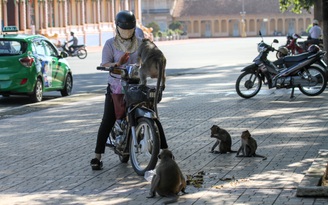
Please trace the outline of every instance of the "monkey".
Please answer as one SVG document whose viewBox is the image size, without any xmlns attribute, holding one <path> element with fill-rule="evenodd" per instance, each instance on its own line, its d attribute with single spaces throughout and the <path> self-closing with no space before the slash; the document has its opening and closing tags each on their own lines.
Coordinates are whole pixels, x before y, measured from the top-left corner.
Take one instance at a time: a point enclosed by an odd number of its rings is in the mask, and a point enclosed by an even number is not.
<svg viewBox="0 0 328 205">
<path fill-rule="evenodd" d="M 138 63 L 140 66 L 139 73 L 140 81 L 140 85 L 146 85 L 147 81 L 147 77 L 155 78 L 159 79 L 157 81 L 157 87 L 161 86 L 162 90 L 166 89 L 165 88 L 166 74 L 165 76 L 166 59 L 164 55 L 160 49 L 152 42 L 148 39 L 143 39 L 141 44 L 138 49 Z"/>
<path fill-rule="evenodd" d="M 162 150 L 158 157 L 160 159 L 160 163 L 156 168 L 156 173 L 153 177 L 151 183 L 151 187 L 148 198 L 152 198 L 155 197 L 156 193 L 163 197 L 168 197 L 171 199 L 162 204 L 167 204 L 177 202 L 178 198 L 178 195 L 180 191 L 184 194 L 188 194 L 185 191 L 186 185 L 186 181 L 179 167 L 175 161 L 174 156 L 170 150 L 164 149 L 166 150 Z"/>
<path fill-rule="evenodd" d="M 165 71 L 166 63 L 166 59 L 164 55 L 160 49 L 152 42 L 148 39 L 144 38 L 138 49 L 138 57 L 137 61 L 140 66 L 139 70 L 139 74 L 140 80 L 139 87 L 145 87 L 147 83 L 147 77 L 157 78 L 157 82 L 154 100 L 153 102 L 155 111 L 158 115 L 157 103 L 161 101 L 162 95 L 161 97 L 161 92 L 165 90 L 166 76 Z"/>
<path fill-rule="evenodd" d="M 228 153 L 237 152 L 232 150 L 231 151 L 231 146 L 232 142 L 230 134 L 224 129 L 223 129 L 216 125 L 213 125 L 211 128 L 211 138 L 216 138 L 217 140 L 213 146 L 211 150 L 211 152 L 216 154 L 221 153 Z M 214 151 L 214 150 L 219 144 L 219 151 Z"/>
<path fill-rule="evenodd" d="M 264 159 L 262 160 L 266 160 L 267 158 L 267 157 L 260 155 L 256 154 L 257 144 L 256 140 L 253 138 L 251 136 L 250 132 L 247 130 L 246 130 L 242 132 L 241 139 L 241 145 L 238 151 L 237 152 L 236 156 L 239 157 L 260 157 Z M 240 151 L 241 151 L 243 155 L 239 155 Z"/>
</svg>

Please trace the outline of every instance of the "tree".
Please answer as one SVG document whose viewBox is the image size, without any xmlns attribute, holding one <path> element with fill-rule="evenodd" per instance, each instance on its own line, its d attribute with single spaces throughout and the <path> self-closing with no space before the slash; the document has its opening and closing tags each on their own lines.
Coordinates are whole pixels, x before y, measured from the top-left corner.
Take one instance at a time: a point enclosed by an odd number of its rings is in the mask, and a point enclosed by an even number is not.
<svg viewBox="0 0 328 205">
<path fill-rule="evenodd" d="M 148 24 L 147 27 L 150 28 L 150 27 L 154 29 L 153 30 L 152 32 L 155 37 L 155 35 L 160 29 L 160 27 L 156 22 L 152 22 Z"/>
<path fill-rule="evenodd" d="M 176 29 L 180 29 L 180 31 L 182 26 L 181 22 L 175 21 L 174 21 L 169 25 L 169 29 L 176 30 Z"/>
<path fill-rule="evenodd" d="M 295 13 L 301 13 L 305 10 L 310 13 L 310 10 L 313 5 L 314 11 L 314 18 L 318 20 L 320 25 L 322 25 L 324 48 L 324 50 L 327 50 L 328 46 L 328 0 L 279 0 L 280 4 L 280 10 L 284 12 L 285 10 L 291 11 Z M 328 57 L 326 54 L 325 57 L 325 61 L 328 62 Z"/>
</svg>

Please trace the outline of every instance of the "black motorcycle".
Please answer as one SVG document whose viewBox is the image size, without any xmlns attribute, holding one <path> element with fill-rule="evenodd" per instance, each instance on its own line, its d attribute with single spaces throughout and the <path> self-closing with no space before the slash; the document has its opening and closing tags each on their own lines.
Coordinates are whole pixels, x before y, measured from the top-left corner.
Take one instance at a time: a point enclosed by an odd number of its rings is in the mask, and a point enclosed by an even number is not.
<svg viewBox="0 0 328 205">
<path fill-rule="evenodd" d="M 57 45 L 58 50 L 67 52 L 69 56 L 73 57 L 76 56 L 80 59 L 84 59 L 88 56 L 87 55 L 86 45 L 82 44 L 75 47 L 73 52 L 72 53 L 68 47 L 68 44 L 66 40 L 63 45 Z"/>
<path fill-rule="evenodd" d="M 300 55 L 286 57 L 273 62 L 272 62 L 267 59 L 268 53 L 278 51 L 270 45 L 263 42 L 263 38 L 261 32 L 258 33 L 262 37 L 262 41 L 258 45 L 258 50 L 259 54 L 253 61 L 254 63 L 242 69 L 242 74 L 237 79 L 235 87 L 238 95 L 244 98 L 250 98 L 255 96 L 261 89 L 263 83 L 267 85 L 269 89 L 274 88 L 279 89 L 283 88 L 287 89 L 292 88 L 291 97 L 292 99 L 294 96 L 294 88 L 298 87 L 303 94 L 310 96 L 315 96 L 320 94 L 326 89 L 327 81 L 326 72 L 315 64 L 321 62 L 326 52 L 318 49 L 311 52 L 307 52 Z M 273 43 L 278 43 L 278 40 L 274 39 Z"/>
<path fill-rule="evenodd" d="M 114 150 L 122 163 L 127 163 L 130 158 L 132 166 L 137 174 L 143 176 L 146 171 L 154 169 L 157 163 L 159 153 L 161 145 L 161 141 L 165 139 L 163 128 L 159 120 L 157 109 L 157 105 L 161 100 L 162 90 L 151 85 L 141 86 L 139 84 L 138 69 L 140 68 L 136 65 L 128 65 L 124 67 L 97 67 L 97 70 L 108 71 L 114 78 L 115 76 L 111 74 L 117 74 L 121 76 L 122 85 L 125 96 L 127 118 L 120 122 L 116 121 L 108 139 L 108 146 Z"/>
</svg>

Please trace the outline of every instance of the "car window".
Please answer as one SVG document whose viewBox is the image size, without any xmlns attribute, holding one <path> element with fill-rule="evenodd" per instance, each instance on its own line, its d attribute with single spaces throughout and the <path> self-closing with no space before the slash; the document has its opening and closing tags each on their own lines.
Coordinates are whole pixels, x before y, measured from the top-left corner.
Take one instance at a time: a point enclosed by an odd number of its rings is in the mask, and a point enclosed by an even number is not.
<svg viewBox="0 0 328 205">
<path fill-rule="evenodd" d="M 38 55 L 41 55 L 46 56 L 46 53 L 45 48 L 42 41 L 34 41 L 33 43 L 35 47 L 35 50 Z"/>
<path fill-rule="evenodd" d="M 46 52 L 48 56 L 56 56 L 54 57 L 59 56 L 56 54 L 58 54 L 56 49 L 51 45 L 52 44 L 46 41 L 44 41 Z"/>
<path fill-rule="evenodd" d="M 14 40 L 5 40 L 1 39 L 0 42 L 0 55 L 8 55 L 6 56 L 13 55 L 20 55 L 26 52 L 26 47 L 27 47 L 25 42 L 18 41 Z"/>
</svg>

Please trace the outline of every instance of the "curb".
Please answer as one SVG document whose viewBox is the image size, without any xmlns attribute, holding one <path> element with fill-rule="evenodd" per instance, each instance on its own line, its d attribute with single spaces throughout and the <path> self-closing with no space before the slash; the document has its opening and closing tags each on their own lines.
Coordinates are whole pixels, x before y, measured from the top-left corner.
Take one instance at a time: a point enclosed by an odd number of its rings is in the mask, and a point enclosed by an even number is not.
<svg viewBox="0 0 328 205">
<path fill-rule="evenodd" d="M 296 195 L 300 197 L 306 196 L 317 197 L 327 197 L 328 195 L 328 186 L 321 186 L 322 180 L 322 178 L 324 175 L 328 161 L 328 150 L 324 149 L 320 149 L 318 155 L 308 170 L 306 174 L 297 188 L 297 192 Z"/>
</svg>

